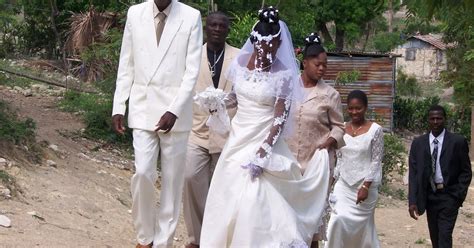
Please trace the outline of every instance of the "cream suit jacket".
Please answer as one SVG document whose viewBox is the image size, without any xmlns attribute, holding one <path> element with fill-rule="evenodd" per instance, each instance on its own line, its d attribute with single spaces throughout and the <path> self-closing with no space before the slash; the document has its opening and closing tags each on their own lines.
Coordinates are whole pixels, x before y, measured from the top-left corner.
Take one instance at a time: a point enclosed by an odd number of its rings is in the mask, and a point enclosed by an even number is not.
<svg viewBox="0 0 474 248">
<path fill-rule="evenodd" d="M 135 5 L 129 8 L 123 38 L 119 63 L 112 115 L 119 114 L 125 115 L 126 109 L 126 101 L 129 99 L 128 124 L 130 128 L 152 131 L 156 129 L 156 125 L 164 113 L 168 111 L 174 114 L 178 117 L 172 131 L 190 131 L 192 124 L 192 95 L 200 67 L 202 40 L 202 28 L 200 12 L 188 6 L 174 0 L 162 34 L 158 47 L 154 22 L 153 9 L 153 0 Z"/>
<path fill-rule="evenodd" d="M 227 139 L 228 135 L 221 135 L 217 133 L 210 132 L 206 122 L 209 116 L 209 112 L 203 111 L 195 102 L 193 105 L 193 125 L 190 137 L 190 142 L 205 148 L 208 149 L 210 154 L 222 152 L 221 151 Z M 221 73 L 219 80 L 218 88 L 227 93 L 232 90 L 232 82 L 226 80 L 226 73 L 232 61 L 239 53 L 240 50 L 227 44 L 225 46 L 224 58 Z M 197 83 L 195 89 L 196 94 L 204 91 L 207 87 L 212 86 L 213 88 L 213 83 L 210 70 L 208 66 L 207 49 L 207 43 L 203 47 L 203 52 L 201 58 L 201 67 Z M 228 109 L 229 117 L 232 118 L 235 114 L 236 108 Z"/>
</svg>

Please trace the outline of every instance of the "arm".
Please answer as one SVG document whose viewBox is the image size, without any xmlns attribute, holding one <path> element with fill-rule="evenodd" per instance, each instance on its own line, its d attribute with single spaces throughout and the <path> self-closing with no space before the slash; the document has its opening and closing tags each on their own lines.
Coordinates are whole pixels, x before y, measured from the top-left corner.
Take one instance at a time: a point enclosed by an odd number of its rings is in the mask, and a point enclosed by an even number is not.
<svg viewBox="0 0 474 248">
<path fill-rule="evenodd" d="M 271 155 L 273 147 L 282 133 L 284 125 L 288 118 L 291 102 L 289 99 L 277 98 L 275 103 L 274 120 L 271 129 L 263 143 L 258 150 L 256 154 L 254 159 L 248 164 L 243 166 L 243 168 L 250 169 L 250 172 L 253 179 L 259 176 L 263 171 L 264 167 Z"/>
<path fill-rule="evenodd" d="M 417 143 L 416 145 L 417 141 L 416 138 L 412 143 L 410 150 L 409 159 L 409 212 L 410 216 L 414 219 L 417 220 L 418 216 L 417 201 L 416 196 L 417 198 L 417 189 L 418 185 L 417 178 L 417 163 L 416 158 L 417 150 L 416 152 Z"/>
<path fill-rule="evenodd" d="M 132 35 L 132 25 L 128 17 L 125 25 L 120 55 L 116 84 L 113 107 L 112 116 L 119 115 L 124 115 L 126 111 L 126 102 L 130 95 L 130 91 L 133 83 L 134 77 L 134 62 L 132 52 L 133 52 Z M 127 15 L 129 16 L 130 13 L 130 8 Z"/>
<path fill-rule="evenodd" d="M 186 69 L 182 79 L 181 85 L 177 95 L 172 102 L 169 107 L 167 111 L 171 113 L 177 117 L 177 119 L 181 115 L 187 101 L 192 98 L 193 91 L 198 75 L 200 67 L 201 54 L 202 46 L 202 27 L 200 14 L 198 14 L 188 39 L 188 43 L 186 55 L 185 65 Z"/>
<path fill-rule="evenodd" d="M 458 184 L 454 186 L 456 187 L 455 193 L 457 198 L 459 199 L 461 203 L 465 200 L 467 193 L 472 177 L 472 173 L 471 164 L 469 156 L 469 150 L 467 141 L 463 138 L 461 142 L 458 143 L 460 147 L 455 150 L 459 152 L 458 153 L 460 165 L 460 172 L 458 178 Z"/>
<path fill-rule="evenodd" d="M 379 127 L 376 131 L 371 141 L 371 163 L 369 167 L 369 173 L 365 178 L 362 187 L 359 189 L 356 204 L 360 203 L 360 202 L 365 200 L 368 196 L 368 191 L 370 187 L 373 182 L 380 182 L 382 177 L 382 162 L 384 150 L 383 128 Z"/>
<path fill-rule="evenodd" d="M 338 149 L 344 146 L 345 144 L 343 137 L 345 133 L 345 128 L 343 116 L 342 112 L 342 108 L 341 99 L 339 93 L 335 93 L 330 99 L 330 107 L 328 111 L 328 117 L 330 124 L 330 130 L 329 138 L 334 139 L 336 143 L 334 148 Z"/>
<path fill-rule="evenodd" d="M 228 93 L 224 99 L 224 104 L 226 109 L 236 108 L 238 104 L 237 99 L 236 92 L 235 94 L 234 86 L 232 86 L 232 88 L 230 92 Z"/>
<path fill-rule="evenodd" d="M 371 162 L 368 175 L 365 178 L 364 182 L 380 182 L 382 177 L 382 164 L 384 149 L 384 137 L 383 130 L 381 127 L 376 130 L 373 138 L 371 141 Z"/>
</svg>

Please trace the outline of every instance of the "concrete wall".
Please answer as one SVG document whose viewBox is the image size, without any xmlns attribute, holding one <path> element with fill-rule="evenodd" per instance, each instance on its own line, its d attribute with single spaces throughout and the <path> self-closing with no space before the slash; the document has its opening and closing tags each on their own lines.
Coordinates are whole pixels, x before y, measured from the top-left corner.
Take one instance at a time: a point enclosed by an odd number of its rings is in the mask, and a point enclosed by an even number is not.
<svg viewBox="0 0 474 248">
<path fill-rule="evenodd" d="M 432 46 L 425 46 L 421 47 L 407 46 L 404 45 L 394 50 L 393 53 L 403 55 L 397 58 L 397 70 L 401 69 L 405 74 L 414 76 L 420 81 L 433 81 L 439 79 L 440 72 L 447 69 L 446 54 L 445 52 Z M 415 60 L 411 61 L 406 59 L 406 50 L 415 50 Z"/>
</svg>

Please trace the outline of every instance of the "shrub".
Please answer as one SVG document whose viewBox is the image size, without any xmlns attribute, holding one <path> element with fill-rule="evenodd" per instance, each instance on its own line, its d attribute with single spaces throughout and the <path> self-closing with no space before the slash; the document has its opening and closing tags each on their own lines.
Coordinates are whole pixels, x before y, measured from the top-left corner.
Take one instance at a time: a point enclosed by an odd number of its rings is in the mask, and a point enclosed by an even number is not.
<svg viewBox="0 0 474 248">
<path fill-rule="evenodd" d="M 249 12 L 241 15 L 233 14 L 234 20 L 231 25 L 231 30 L 226 41 L 231 45 L 238 48 L 242 47 L 249 36 L 252 28 L 257 18 L 256 14 Z"/>
<path fill-rule="evenodd" d="M 421 88 L 416 78 L 415 77 L 406 75 L 402 70 L 398 70 L 397 73 L 396 88 L 397 94 L 404 96 L 414 96 L 416 97 L 421 96 Z"/>
<path fill-rule="evenodd" d="M 400 33 L 396 32 L 391 33 L 387 32 L 383 32 L 385 33 L 380 33 L 376 34 L 373 38 L 374 47 L 377 51 L 384 52 L 388 52 L 392 50 L 403 43 L 403 41 L 400 36 Z"/>
<path fill-rule="evenodd" d="M 6 102 L 0 100 L 0 140 L 12 142 L 18 145 L 27 145 L 35 140 L 35 132 L 36 124 L 30 117 L 23 121 L 18 119 L 17 115 L 10 109 Z"/>
<path fill-rule="evenodd" d="M 111 119 L 112 109 L 112 98 L 108 95 L 101 95 L 68 91 L 59 104 L 62 109 L 69 112 L 77 112 L 81 114 L 86 125 L 84 134 L 89 138 L 98 139 L 103 140 L 110 143 L 127 144 L 127 145 L 131 144 L 132 137 L 130 129 L 127 129 L 126 135 L 118 135 L 113 132 Z"/>
<path fill-rule="evenodd" d="M 406 171 L 405 156 L 406 152 L 402 141 L 397 135 L 393 134 L 384 134 L 384 155 L 382 163 L 382 183 L 385 184 L 388 182 L 388 175 L 396 171 L 399 175 L 403 176 Z"/>
</svg>

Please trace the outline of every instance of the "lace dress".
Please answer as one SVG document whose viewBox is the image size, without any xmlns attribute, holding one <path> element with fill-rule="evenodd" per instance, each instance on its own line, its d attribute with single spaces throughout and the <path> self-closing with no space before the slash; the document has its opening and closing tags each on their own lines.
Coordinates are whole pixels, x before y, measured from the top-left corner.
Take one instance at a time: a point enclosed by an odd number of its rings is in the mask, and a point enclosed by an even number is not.
<svg viewBox="0 0 474 248">
<path fill-rule="evenodd" d="M 286 86 L 277 82 L 284 82 L 288 74 L 284 71 L 273 73 L 246 71 L 243 75 L 238 77 L 238 82 L 234 83 L 235 91 L 228 99 L 228 105 L 238 105 L 238 110 L 232 122 L 228 141 L 224 147 L 214 173 L 206 203 L 200 247 L 307 247 L 319 225 L 324 208 L 324 199 L 328 189 L 329 165 L 327 151 L 323 150 L 315 153 L 304 173 L 281 136 L 289 113 L 290 101 L 275 96 L 282 88 L 275 88 L 276 84 Z M 251 171 L 258 172 L 255 167 L 263 169 L 263 173 L 253 180 Z"/>
<path fill-rule="evenodd" d="M 330 201 L 333 209 L 331 215 L 328 227 L 328 240 L 324 246 L 328 248 L 340 248 L 380 247 L 374 221 L 374 213 L 378 197 L 378 187 L 380 184 L 382 176 L 382 167 L 381 163 L 383 155 L 383 131 L 380 125 L 373 123 L 367 133 L 355 137 L 345 134 L 344 139 L 347 145 L 338 151 L 338 159 L 335 173 L 338 178 L 331 196 Z M 359 189 L 364 181 L 368 181 L 372 182 L 368 194 L 368 199 L 356 205 L 357 196 Z"/>
</svg>

